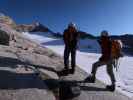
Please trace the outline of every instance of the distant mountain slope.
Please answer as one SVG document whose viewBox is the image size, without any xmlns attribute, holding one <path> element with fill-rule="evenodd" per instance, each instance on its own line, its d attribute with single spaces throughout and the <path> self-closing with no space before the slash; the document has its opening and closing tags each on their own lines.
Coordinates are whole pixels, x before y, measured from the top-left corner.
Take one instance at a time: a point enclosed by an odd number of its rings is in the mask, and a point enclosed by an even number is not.
<svg viewBox="0 0 133 100">
<path fill-rule="evenodd" d="M 49 32 L 53 33 L 50 29 L 39 22 L 34 22 L 36 23 L 28 24 L 23 24 L 17 25 L 17 26 L 16 30 L 22 32 L 26 32 L 24 31 L 29 32 Z"/>
<path fill-rule="evenodd" d="M 96 37 L 89 33 L 83 31 L 79 31 L 80 37 L 82 39 L 87 39 L 85 38 L 91 39 L 95 39 Z M 60 37 L 59 38 L 63 37 L 63 32 L 62 34 L 58 32 L 59 33 L 54 33 L 55 38 L 56 37 Z"/>
<path fill-rule="evenodd" d="M 85 39 L 85 38 L 92 39 L 96 39 L 94 38 L 96 37 L 91 34 L 86 32 L 80 31 L 79 30 L 80 36 L 80 38 Z"/>
</svg>

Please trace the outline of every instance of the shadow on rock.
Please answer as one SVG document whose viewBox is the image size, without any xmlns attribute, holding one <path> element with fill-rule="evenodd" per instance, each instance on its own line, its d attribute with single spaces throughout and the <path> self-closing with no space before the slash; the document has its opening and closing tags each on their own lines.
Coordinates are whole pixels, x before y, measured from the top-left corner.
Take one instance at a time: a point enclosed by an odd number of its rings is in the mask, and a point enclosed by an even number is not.
<svg viewBox="0 0 133 100">
<path fill-rule="evenodd" d="M 105 88 L 96 87 L 92 86 L 83 86 L 83 84 L 80 83 L 84 83 L 84 85 L 85 85 L 86 82 L 82 81 L 70 80 L 62 80 L 50 79 L 46 79 L 48 80 L 44 80 L 44 81 L 47 85 L 50 90 L 60 89 L 59 90 L 59 95 L 60 99 L 58 100 L 67 100 L 72 99 L 76 97 L 80 96 L 82 90 L 83 91 L 97 91 L 99 92 L 102 91 L 100 92 L 105 91 L 109 91 Z"/>
<path fill-rule="evenodd" d="M 105 88 L 94 87 L 88 86 L 80 86 L 81 90 L 86 91 L 100 91 L 98 92 L 102 91 L 100 92 L 105 91 L 109 91 Z"/>
<path fill-rule="evenodd" d="M 57 71 L 53 68 L 49 66 L 46 66 L 36 65 L 29 62 L 24 62 L 18 59 L 8 57 L 4 57 L 0 56 L 0 66 L 5 67 L 9 67 L 14 68 L 19 67 L 16 65 L 24 65 L 24 67 L 32 66 L 35 68 L 41 68 L 45 70 L 51 71 L 57 73 Z M 32 67 L 28 67 L 30 68 Z"/>
<path fill-rule="evenodd" d="M 9 67 L 16 68 L 17 66 L 15 65 L 20 64 L 25 64 L 25 63 L 17 59 L 8 57 L 4 57 L 0 56 L 0 65 L 3 67 Z"/>
<path fill-rule="evenodd" d="M 32 73 L 28 74 L 30 73 L 26 74 L 28 73 L 16 73 L 8 71 L 2 70 L 0 70 L 0 80 L 1 78 L 0 85 L 0 89 L 12 89 L 10 90 L 15 89 L 25 89 L 34 88 L 43 89 L 47 89 L 47 87 L 45 87 L 44 83 L 40 80 L 36 74 Z"/>
</svg>

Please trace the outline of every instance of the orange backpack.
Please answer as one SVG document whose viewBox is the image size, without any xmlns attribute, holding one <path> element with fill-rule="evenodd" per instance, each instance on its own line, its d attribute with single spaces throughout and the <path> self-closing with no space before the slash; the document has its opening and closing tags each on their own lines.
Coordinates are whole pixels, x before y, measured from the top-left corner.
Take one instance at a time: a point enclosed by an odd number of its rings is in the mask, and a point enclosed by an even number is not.
<svg viewBox="0 0 133 100">
<path fill-rule="evenodd" d="M 112 58 L 116 58 L 116 59 L 120 57 L 121 57 L 122 51 L 122 44 L 121 40 L 112 40 L 111 47 L 111 56 Z"/>
<path fill-rule="evenodd" d="M 117 72 L 118 69 L 118 65 L 119 67 L 118 62 L 119 58 L 122 57 L 123 57 L 122 50 L 122 41 L 120 40 L 112 40 L 111 43 L 111 56 L 113 60 L 114 60 L 113 65 L 116 69 Z"/>
</svg>

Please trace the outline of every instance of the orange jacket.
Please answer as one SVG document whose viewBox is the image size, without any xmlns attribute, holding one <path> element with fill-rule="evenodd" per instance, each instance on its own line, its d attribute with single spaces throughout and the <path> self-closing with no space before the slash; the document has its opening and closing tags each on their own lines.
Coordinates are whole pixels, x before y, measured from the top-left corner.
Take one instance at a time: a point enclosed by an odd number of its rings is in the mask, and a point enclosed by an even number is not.
<svg viewBox="0 0 133 100">
<path fill-rule="evenodd" d="M 73 30 L 69 29 L 65 29 L 67 30 L 64 30 L 63 37 L 64 42 L 66 46 L 75 47 L 77 46 L 77 43 L 79 38 L 79 34 L 76 29 L 71 29 Z"/>
<path fill-rule="evenodd" d="M 110 60 L 111 56 L 111 41 L 109 37 L 103 37 L 105 36 L 101 37 L 100 42 L 102 53 L 102 57 L 101 55 L 100 61 L 106 61 Z"/>
</svg>

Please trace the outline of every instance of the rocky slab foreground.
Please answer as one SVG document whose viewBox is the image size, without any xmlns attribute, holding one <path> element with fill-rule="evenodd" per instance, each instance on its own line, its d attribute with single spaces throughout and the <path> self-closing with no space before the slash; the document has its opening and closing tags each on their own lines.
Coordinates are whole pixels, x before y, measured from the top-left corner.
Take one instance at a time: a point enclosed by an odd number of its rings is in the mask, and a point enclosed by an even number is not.
<svg viewBox="0 0 133 100">
<path fill-rule="evenodd" d="M 38 78 L 35 73 L 28 72 L 22 73 L 14 71 L 8 68 L 1 68 L 0 73 L 0 100 L 55 100 L 55 98 L 52 93 L 52 92 L 49 91 L 47 86 L 43 83 L 43 81 Z"/>
<path fill-rule="evenodd" d="M 81 90 L 81 92 L 80 96 L 70 99 L 68 100 L 131 100 L 133 99 L 126 97 L 128 96 L 125 96 L 117 91 L 113 92 L 108 91 L 105 87 L 106 87 L 105 84 L 101 83 L 100 81 L 96 80 L 96 83 L 83 83 L 85 82 L 81 81 L 87 77 L 87 73 L 86 73 L 82 70 L 79 68 L 77 68 L 76 73 L 73 75 L 66 76 L 60 77 L 60 80 L 64 81 L 64 80 L 69 83 L 78 83 L 79 86 Z"/>
<path fill-rule="evenodd" d="M 54 65 L 54 64 L 48 56 L 44 55 L 37 54 L 21 50 L 16 49 L 9 46 L 2 46 L 1 44 L 0 49 L 0 100 L 55 100 L 55 97 L 52 91 L 49 90 L 49 89 L 45 83 L 38 75 L 38 73 L 39 69 L 46 70 L 46 66 Z M 43 60 L 38 60 L 41 59 Z M 39 59 L 36 59 L 37 58 Z M 49 62 L 50 61 L 52 62 Z"/>
</svg>

